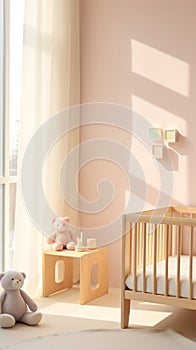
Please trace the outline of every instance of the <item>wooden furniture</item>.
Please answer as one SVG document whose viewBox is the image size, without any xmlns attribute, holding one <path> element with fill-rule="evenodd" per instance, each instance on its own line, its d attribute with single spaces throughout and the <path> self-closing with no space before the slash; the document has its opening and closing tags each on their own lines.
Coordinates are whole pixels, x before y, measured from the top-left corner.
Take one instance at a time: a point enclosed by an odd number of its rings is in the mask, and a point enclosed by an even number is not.
<svg viewBox="0 0 196 350">
<path fill-rule="evenodd" d="M 73 258 L 79 259 L 80 263 L 80 304 L 84 304 L 96 298 L 108 293 L 108 252 L 106 248 L 100 248 L 102 249 L 89 250 L 81 252 L 65 250 L 60 251 L 48 250 L 43 251 L 43 296 L 45 297 L 68 288 L 71 288 L 73 284 Z M 58 262 L 63 263 L 64 277 L 62 281 L 56 281 L 55 275 Z M 97 285 L 92 288 L 91 281 L 92 269 L 95 264 L 98 268 Z"/>
<path fill-rule="evenodd" d="M 141 213 L 127 214 L 123 216 L 122 235 L 122 273 L 121 296 L 121 328 L 128 328 L 131 300 L 137 300 L 162 304 L 161 303 L 185 308 L 196 309 L 196 259 L 194 250 L 196 247 L 196 235 L 195 231 L 196 221 L 196 208 L 188 207 L 171 207 L 147 211 Z M 169 264 L 172 259 L 175 259 L 175 268 L 171 270 L 174 275 L 171 282 Z M 182 262 L 185 256 L 188 262 L 186 271 L 183 270 Z M 162 276 L 158 278 L 158 273 L 159 265 L 163 263 Z M 182 297 L 182 291 L 186 282 L 186 297 Z M 131 289 L 127 287 L 128 277 L 132 284 Z M 160 279 L 162 279 L 162 290 L 160 293 Z M 172 282 L 172 287 L 175 292 L 170 292 Z M 184 252 L 185 245 L 189 248 Z M 182 278 L 182 273 L 187 276 Z M 149 276 L 149 266 L 151 271 Z"/>
</svg>

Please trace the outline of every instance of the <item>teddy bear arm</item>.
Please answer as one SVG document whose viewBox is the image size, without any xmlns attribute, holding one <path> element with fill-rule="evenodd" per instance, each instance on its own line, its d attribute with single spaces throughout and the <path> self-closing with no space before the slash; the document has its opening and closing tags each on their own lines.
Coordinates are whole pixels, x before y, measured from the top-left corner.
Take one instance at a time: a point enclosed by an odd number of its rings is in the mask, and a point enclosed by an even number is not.
<svg viewBox="0 0 196 350">
<path fill-rule="evenodd" d="M 48 238 L 47 241 L 48 244 L 53 244 L 54 242 L 55 241 L 51 238 Z"/>
<path fill-rule="evenodd" d="M 22 296 L 24 300 L 28 306 L 30 310 L 34 312 L 37 311 L 37 307 L 36 303 L 32 300 L 30 296 L 22 290 L 20 291 Z"/>
<path fill-rule="evenodd" d="M 6 296 L 6 291 L 2 291 L 0 295 L 0 314 L 2 314 L 2 305 L 4 300 Z"/>
<path fill-rule="evenodd" d="M 56 238 L 56 233 L 52 234 L 49 238 L 48 236 L 47 243 L 49 244 L 53 244 L 55 242 Z"/>
</svg>

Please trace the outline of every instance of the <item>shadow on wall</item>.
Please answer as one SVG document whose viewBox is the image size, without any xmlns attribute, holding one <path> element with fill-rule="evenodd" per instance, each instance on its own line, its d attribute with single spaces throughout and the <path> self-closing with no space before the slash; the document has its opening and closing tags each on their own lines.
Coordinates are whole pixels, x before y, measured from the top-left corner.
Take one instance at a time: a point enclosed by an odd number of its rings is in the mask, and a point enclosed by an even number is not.
<svg viewBox="0 0 196 350">
<path fill-rule="evenodd" d="M 173 165 L 174 187 L 173 202 L 177 201 L 185 204 L 192 205 L 196 205 L 196 187 L 192 185 L 196 175 L 196 165 L 193 161 L 196 148 L 196 139 L 194 130 L 196 126 L 195 116 L 196 110 L 195 98 L 196 94 L 196 50 L 195 46 L 196 34 L 194 30 L 196 15 L 196 4 L 194 0 L 188 2 L 184 0 L 179 1 L 177 0 L 161 2 L 153 1 L 144 1 L 131 1 L 130 28 L 131 56 L 131 87 L 132 109 L 145 116 L 155 127 L 159 127 L 165 129 L 174 128 L 178 130 L 179 136 L 178 141 L 173 144 L 169 144 L 169 151 Z M 167 168 L 168 165 L 164 158 L 160 161 Z"/>
<path fill-rule="evenodd" d="M 177 143 L 169 145 L 169 153 L 172 163 L 172 170 L 166 158 L 156 162 L 163 167 L 165 171 L 172 171 L 174 182 L 171 205 L 196 205 L 196 186 L 193 186 L 196 176 L 195 152 L 196 148 L 195 128 L 196 124 L 195 118 L 196 110 L 195 98 L 196 94 L 196 34 L 195 30 L 196 10 L 196 0 L 168 0 L 164 1 L 148 0 L 98 0 L 82 0 L 81 5 L 81 103 L 100 102 L 112 103 L 127 106 L 147 120 L 154 127 L 159 127 L 163 129 L 176 129 L 180 136 Z M 138 139 L 130 137 L 126 139 L 125 135 L 114 129 L 97 127 L 93 130 L 86 127 L 81 132 L 81 142 L 88 140 L 93 136 L 110 138 L 123 143 L 126 147 L 130 147 L 131 151 L 136 157 L 141 166 L 145 176 L 147 187 L 147 200 L 149 205 L 153 205 L 159 189 L 159 178 L 144 153 L 144 145 L 138 144 Z M 84 167 L 81 171 L 80 186 L 81 193 L 88 201 L 95 197 L 91 184 L 95 188 L 93 180 L 94 164 L 90 170 L 90 163 L 86 172 Z M 120 270 L 119 266 L 120 246 L 118 241 L 115 246 L 110 247 L 110 271 L 116 273 L 111 273 L 110 285 L 118 285 Z M 99 168 L 99 174 L 112 175 L 116 182 L 120 193 L 128 187 L 122 185 L 118 178 L 118 172 L 114 171 L 112 166 L 108 166 L 103 169 Z M 90 227 L 98 221 L 98 214 L 94 221 L 94 217 L 85 214 L 80 224 L 85 227 Z M 113 202 L 113 207 L 109 214 L 101 216 L 102 220 L 119 213 L 119 203 Z M 139 183 L 141 178 L 134 180 Z"/>
<path fill-rule="evenodd" d="M 179 1 L 177 0 L 161 2 L 139 0 L 141 1 L 132 1 L 132 13 L 130 23 L 131 61 L 131 87 L 132 109 L 144 115 L 151 122 L 154 127 L 165 129 L 175 128 L 178 132 L 178 137 L 177 142 L 167 145 L 173 169 L 171 170 L 167 160 L 163 152 L 163 159 L 158 160 L 168 171 L 173 171 L 173 177 L 174 181 L 173 190 L 172 204 L 182 203 L 183 205 L 196 206 L 196 186 L 193 186 L 196 176 L 196 163 L 194 162 L 196 147 L 196 140 L 195 133 L 196 123 L 195 119 L 196 109 L 195 99 L 196 93 L 196 50 L 195 46 L 196 34 L 194 30 L 196 17 L 196 4 L 194 0 L 188 2 L 184 0 Z M 184 249 L 187 249 L 185 241 L 185 245 Z"/>
</svg>

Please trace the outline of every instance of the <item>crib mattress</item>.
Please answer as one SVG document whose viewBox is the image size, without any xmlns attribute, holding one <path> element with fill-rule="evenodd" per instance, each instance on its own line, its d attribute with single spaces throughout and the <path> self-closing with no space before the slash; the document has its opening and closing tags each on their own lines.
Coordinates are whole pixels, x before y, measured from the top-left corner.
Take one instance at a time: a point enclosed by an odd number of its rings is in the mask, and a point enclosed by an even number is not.
<svg viewBox="0 0 196 350">
<path fill-rule="evenodd" d="M 180 297 L 187 298 L 189 297 L 189 256 L 183 254 L 180 258 Z M 177 256 L 170 256 L 168 260 L 168 296 L 176 296 L 177 280 Z M 157 263 L 157 271 L 156 275 L 157 279 L 157 294 L 164 295 L 165 291 L 165 259 Z M 153 293 L 153 265 L 146 266 L 146 293 Z M 194 255 L 193 260 L 193 273 L 192 277 L 193 285 L 192 296 L 193 294 L 193 299 L 196 299 L 196 258 Z M 127 287 L 132 291 L 134 287 L 134 274 L 129 274 L 126 279 L 125 283 Z M 142 273 L 142 269 L 139 269 L 137 275 L 137 291 L 142 291 L 142 282 L 143 278 Z"/>
</svg>

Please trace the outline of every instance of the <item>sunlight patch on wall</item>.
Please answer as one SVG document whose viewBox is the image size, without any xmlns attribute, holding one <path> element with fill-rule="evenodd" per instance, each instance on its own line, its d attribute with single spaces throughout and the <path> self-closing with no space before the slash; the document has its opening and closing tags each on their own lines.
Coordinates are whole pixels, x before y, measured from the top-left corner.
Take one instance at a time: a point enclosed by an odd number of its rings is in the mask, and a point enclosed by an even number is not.
<svg viewBox="0 0 196 350">
<path fill-rule="evenodd" d="M 148 120 L 152 127 L 159 127 L 163 129 L 163 130 L 172 128 L 177 129 L 179 134 L 177 143 L 171 144 L 168 148 L 169 155 L 173 168 L 173 173 L 174 179 L 172 199 L 181 202 L 183 197 L 183 203 L 189 203 L 187 192 L 187 186 L 182 186 L 181 183 L 187 184 L 189 174 L 188 171 L 189 167 L 188 164 L 191 159 L 187 157 L 190 147 L 188 135 L 189 133 L 187 122 L 187 119 L 183 118 L 168 111 L 164 109 L 159 107 L 155 104 L 150 103 L 144 99 L 139 97 L 135 95 L 131 95 L 131 105 L 132 109 L 143 117 Z M 146 180 L 149 185 L 149 191 L 146 198 L 147 206 L 152 205 L 152 199 L 157 197 L 156 191 L 160 188 L 157 184 L 157 180 L 154 181 L 155 176 L 156 172 L 153 173 L 154 169 L 157 169 L 152 164 L 152 158 L 150 162 L 148 157 L 147 159 L 147 154 L 145 154 L 143 149 L 142 154 L 139 159 L 143 158 L 142 166 L 145 171 L 145 176 L 151 179 L 151 183 L 148 179 Z M 141 153 L 141 149 L 136 144 L 134 150 Z M 163 158 L 163 165 L 166 166 L 167 162 Z M 178 169 L 181 173 L 181 176 L 179 176 Z"/>
<path fill-rule="evenodd" d="M 179 94 L 189 97 L 189 64 L 173 56 L 151 47 L 133 39 L 131 39 L 132 61 L 132 72 L 137 74 L 156 83 L 165 87 Z"/>
<path fill-rule="evenodd" d="M 152 125 L 152 127 L 160 127 L 160 125 L 162 129 L 171 128 L 177 128 L 179 132 L 183 135 L 187 135 L 187 121 L 179 116 L 169 112 L 162 108 L 158 107 L 158 106 L 147 101 L 133 94 L 132 94 L 131 98 L 131 102 L 132 110 L 133 110 L 141 115 L 149 121 Z"/>
</svg>

